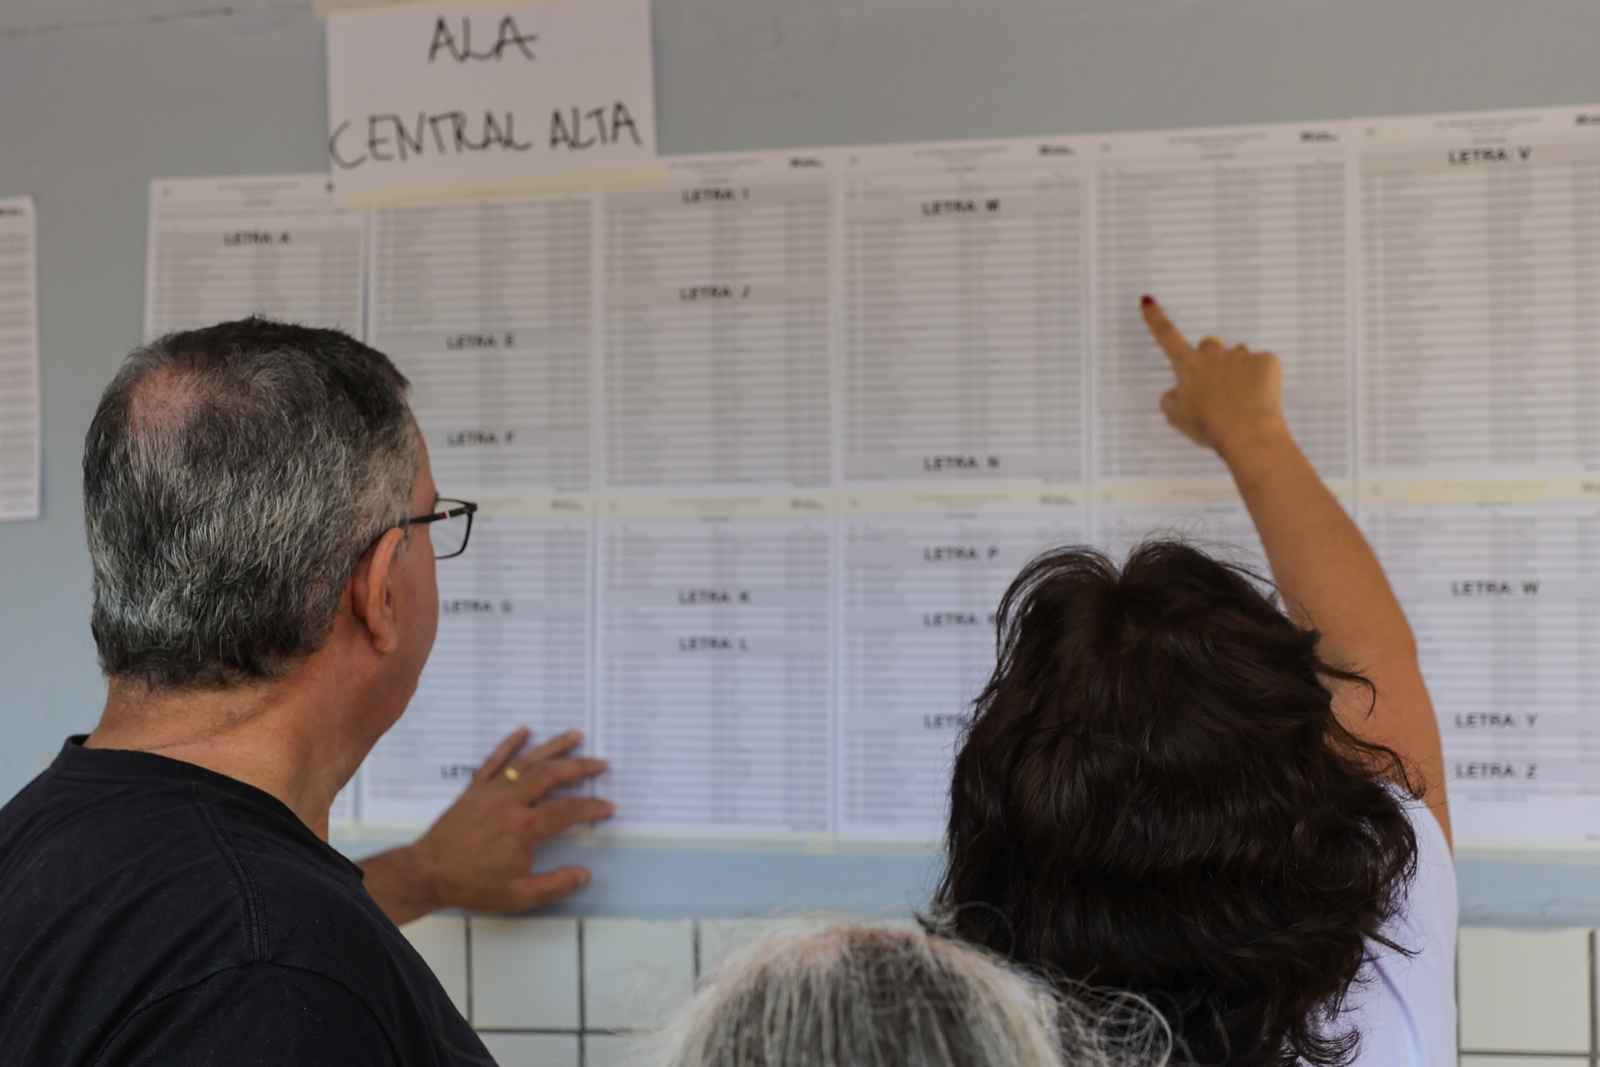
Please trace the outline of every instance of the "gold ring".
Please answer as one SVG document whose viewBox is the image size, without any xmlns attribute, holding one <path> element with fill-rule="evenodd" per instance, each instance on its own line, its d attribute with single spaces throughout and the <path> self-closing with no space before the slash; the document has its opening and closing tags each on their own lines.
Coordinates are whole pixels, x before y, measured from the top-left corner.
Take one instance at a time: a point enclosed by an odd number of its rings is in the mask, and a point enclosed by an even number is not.
<svg viewBox="0 0 1600 1067">
<path fill-rule="evenodd" d="M 520 779 L 520 773 L 513 767 L 507 766 L 503 772 L 504 776 L 510 781 L 515 782 Z"/>
<path fill-rule="evenodd" d="M 1218 337 L 1214 335 L 1208 335 L 1201 338 L 1196 348 L 1203 348 L 1209 345 L 1215 345 L 1219 347 L 1226 347 L 1224 342 Z"/>
</svg>

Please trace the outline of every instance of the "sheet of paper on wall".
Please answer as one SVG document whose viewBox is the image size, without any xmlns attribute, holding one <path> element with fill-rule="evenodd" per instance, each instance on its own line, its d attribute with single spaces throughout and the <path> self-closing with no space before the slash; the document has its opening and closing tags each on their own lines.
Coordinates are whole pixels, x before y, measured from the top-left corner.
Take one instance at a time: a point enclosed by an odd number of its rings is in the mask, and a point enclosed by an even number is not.
<svg viewBox="0 0 1600 1067">
<path fill-rule="evenodd" d="M 359 336 L 363 325 L 364 215 L 338 206 L 328 175 L 305 174 L 223 178 L 156 179 L 152 181 L 147 246 L 145 329 L 146 338 L 255 314 L 320 327 L 338 327 Z"/>
<path fill-rule="evenodd" d="M 1600 474 L 1600 361 L 1600 303 L 1600 117 L 1591 108 L 1363 119 L 1353 123 L 1358 166 L 1360 344 L 1361 468 L 1364 499 L 1389 502 L 1431 496 L 1441 481 L 1482 494 L 1484 481 L 1544 482 L 1544 494 L 1600 496 L 1600 484 L 1584 485 Z"/>
<path fill-rule="evenodd" d="M 622 826 L 826 834 L 831 828 L 831 665 L 829 629 L 832 525 L 824 494 L 830 480 L 829 292 L 830 158 L 768 152 L 675 157 L 658 186 L 599 194 L 600 407 L 603 431 L 598 485 L 604 496 L 598 554 L 595 743 L 615 767 L 606 788 L 625 797 Z"/>
<path fill-rule="evenodd" d="M 954 744 L 994 663 L 994 609 L 1011 576 L 1043 547 L 1087 540 L 1087 328 L 1085 278 L 1089 194 L 1082 142 L 1022 139 L 867 146 L 839 150 L 839 267 L 834 290 L 840 324 L 838 451 L 843 498 L 839 547 L 838 700 L 839 834 L 861 837 L 932 837 L 941 831 Z"/>
<path fill-rule="evenodd" d="M 1009 507 L 968 490 L 948 490 L 906 499 L 899 510 L 879 510 L 886 501 L 843 517 L 839 563 L 841 593 L 837 651 L 840 677 L 838 760 L 840 834 L 853 837 L 934 838 L 943 832 L 954 744 L 994 666 L 995 609 L 1010 580 L 1042 549 L 1088 541 L 1087 508 L 1072 505 L 1038 506 L 1022 497 Z"/>
<path fill-rule="evenodd" d="M 1407 611 L 1418 642 L 1423 670 L 1439 718 L 1446 759 L 1452 820 L 1459 839 L 1600 840 L 1600 661 L 1594 653 L 1600 638 L 1600 501 L 1550 501 L 1515 504 L 1362 504 L 1363 525 Z"/>
<path fill-rule="evenodd" d="M 407 823 L 431 820 L 458 793 L 484 755 L 517 725 L 528 725 L 540 741 L 566 729 L 589 726 L 592 514 L 593 204 L 587 196 L 379 208 L 373 212 L 368 338 L 412 380 L 412 401 L 442 495 L 481 502 L 467 554 L 438 564 L 441 616 L 435 647 L 407 716 L 379 742 L 362 769 L 361 810 L 364 823 Z"/>
<path fill-rule="evenodd" d="M 469 198 L 487 191 L 504 192 L 549 176 L 636 172 L 656 164 L 649 0 L 545 0 L 491 7 L 407 5 L 330 14 L 327 23 L 330 166 L 347 204 L 413 203 L 415 190 L 432 189 L 431 198 Z"/>
<path fill-rule="evenodd" d="M 41 409 L 37 296 L 36 221 L 33 201 L 30 197 L 0 198 L 0 521 L 38 519 L 41 506 Z"/>
<path fill-rule="evenodd" d="M 588 695 L 591 682 L 590 628 L 592 523 L 587 515 L 524 515 L 498 512 L 477 515 L 466 554 L 437 564 L 441 612 L 433 651 L 405 716 L 380 740 L 362 767 L 359 788 L 361 821 L 368 824 L 411 825 L 429 822 L 458 795 L 486 755 L 512 729 L 526 724 L 540 743 L 568 729 L 588 727 Z"/>
<path fill-rule="evenodd" d="M 1352 360 L 1350 330 L 1347 123 L 1330 123 L 1128 133 L 1094 138 L 1095 248 L 1090 278 L 1097 350 L 1095 449 L 1096 502 L 1149 502 L 1171 496 L 1192 500 L 1199 482 L 1232 487 L 1217 457 L 1171 432 L 1149 398 L 1169 387 L 1173 373 L 1164 355 L 1151 344 L 1138 307 L 1142 293 L 1157 293 L 1175 320 L 1240 343 L 1276 348 L 1285 364 L 1285 408 L 1302 446 L 1325 479 L 1347 483 L 1352 474 Z"/>
</svg>

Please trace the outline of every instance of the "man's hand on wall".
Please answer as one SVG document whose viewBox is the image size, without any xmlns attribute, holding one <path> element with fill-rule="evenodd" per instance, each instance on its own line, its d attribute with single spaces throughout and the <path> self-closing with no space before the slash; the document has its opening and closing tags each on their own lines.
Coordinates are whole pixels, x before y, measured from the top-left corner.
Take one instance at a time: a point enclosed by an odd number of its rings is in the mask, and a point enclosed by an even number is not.
<svg viewBox="0 0 1600 1067">
<path fill-rule="evenodd" d="M 479 913 L 516 912 L 556 900 L 588 884 L 591 872 L 576 864 L 536 873 L 532 871 L 534 852 L 546 840 L 578 824 L 608 818 L 615 806 L 604 799 L 575 795 L 551 796 L 559 789 L 605 772 L 606 761 L 567 755 L 583 741 L 581 733 L 571 730 L 522 753 L 530 732 L 523 727 L 505 738 L 477 771 L 463 793 L 415 843 L 363 860 L 368 891 L 398 925 L 448 906 Z"/>
</svg>

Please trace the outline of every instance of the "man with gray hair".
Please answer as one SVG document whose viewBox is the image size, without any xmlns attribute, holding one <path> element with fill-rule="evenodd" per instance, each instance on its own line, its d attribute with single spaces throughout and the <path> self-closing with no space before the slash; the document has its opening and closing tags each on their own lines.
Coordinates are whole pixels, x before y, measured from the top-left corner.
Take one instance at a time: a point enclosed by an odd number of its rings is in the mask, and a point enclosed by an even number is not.
<svg viewBox="0 0 1600 1067">
<path fill-rule="evenodd" d="M 465 549 L 475 505 L 437 497 L 425 447 L 405 400 L 407 382 L 384 355 L 340 333 L 252 319 L 169 336 L 133 353 L 105 393 L 88 434 L 84 460 L 85 515 L 94 573 L 93 634 L 110 687 L 101 720 L 91 735 L 70 739 L 54 763 L 0 811 L 0 1045 L 6 1065 L 490 1064 L 488 1053 L 396 926 L 443 906 L 510 912 L 559 897 L 588 882 L 582 867 L 531 874 L 534 847 L 557 831 L 611 814 L 609 802 L 581 796 L 546 799 L 555 788 L 600 774 L 605 764 L 569 755 L 581 738 L 570 732 L 522 754 L 526 730 L 505 739 L 452 808 L 416 843 L 352 864 L 326 843 L 330 804 L 374 744 L 405 710 L 434 640 L 438 611 L 434 561 Z"/>
</svg>

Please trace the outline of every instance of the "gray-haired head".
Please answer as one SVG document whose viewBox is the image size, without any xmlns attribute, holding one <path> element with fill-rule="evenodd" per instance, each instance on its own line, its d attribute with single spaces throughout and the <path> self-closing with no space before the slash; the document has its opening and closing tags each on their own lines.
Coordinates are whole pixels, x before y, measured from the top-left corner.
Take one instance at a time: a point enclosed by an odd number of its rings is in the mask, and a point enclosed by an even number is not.
<svg viewBox="0 0 1600 1067">
<path fill-rule="evenodd" d="M 220 687 L 282 678 L 326 640 L 345 585 L 365 549 L 385 530 L 406 518 L 421 459 L 417 432 L 405 398 L 408 383 L 385 356 L 343 333 L 253 318 L 169 335 L 133 352 L 105 391 L 87 436 L 84 458 L 85 519 L 94 575 L 92 628 L 104 672 L 162 688 Z"/>
<path fill-rule="evenodd" d="M 698 986 L 690 1002 L 638 1045 L 635 1058 L 654 1067 L 1157 1067 L 1167 1061 L 1171 1041 L 1158 1014 L 1138 998 L 1116 995 L 1068 1002 L 1045 983 L 972 946 L 916 931 L 808 920 L 788 925 L 726 961 Z"/>
</svg>

